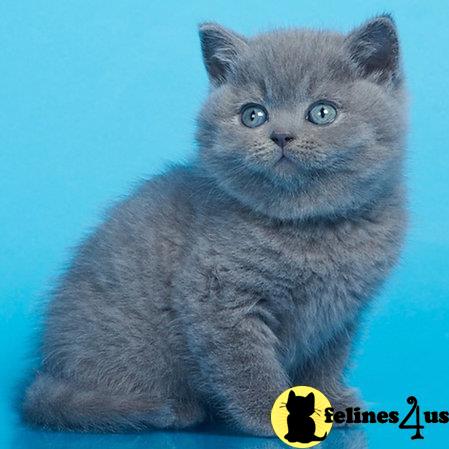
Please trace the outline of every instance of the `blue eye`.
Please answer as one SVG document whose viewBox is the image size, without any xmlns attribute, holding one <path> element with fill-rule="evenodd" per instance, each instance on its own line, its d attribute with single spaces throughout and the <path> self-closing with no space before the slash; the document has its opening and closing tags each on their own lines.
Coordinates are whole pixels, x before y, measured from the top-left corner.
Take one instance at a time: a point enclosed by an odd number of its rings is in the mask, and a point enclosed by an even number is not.
<svg viewBox="0 0 449 449">
<path fill-rule="evenodd" d="M 332 123 L 335 119 L 337 115 L 337 110 L 335 106 L 329 102 L 325 101 L 319 101 L 311 105 L 307 114 L 307 120 L 317 125 L 324 125 Z"/>
<path fill-rule="evenodd" d="M 250 128 L 254 128 L 260 126 L 268 120 L 268 114 L 266 110 L 263 106 L 256 104 L 247 104 L 242 107 L 240 115 L 241 115 L 241 120 L 244 125 Z"/>
</svg>

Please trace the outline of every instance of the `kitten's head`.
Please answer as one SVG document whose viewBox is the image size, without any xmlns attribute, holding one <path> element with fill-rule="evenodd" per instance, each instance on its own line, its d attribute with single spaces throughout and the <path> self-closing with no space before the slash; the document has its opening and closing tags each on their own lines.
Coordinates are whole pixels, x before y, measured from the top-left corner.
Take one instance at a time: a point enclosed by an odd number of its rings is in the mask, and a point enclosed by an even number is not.
<svg viewBox="0 0 449 449">
<path fill-rule="evenodd" d="M 312 415 L 315 411 L 315 398 L 312 392 L 305 397 L 301 396 L 297 396 L 292 389 L 289 393 L 288 400 L 286 404 L 286 407 L 290 414 L 294 414 L 298 417 L 299 416 L 308 417 Z"/>
<path fill-rule="evenodd" d="M 199 116 L 197 137 L 202 164 L 215 178 L 222 188 L 248 206 L 271 217 L 289 219 L 338 216 L 362 207 L 388 192 L 397 184 L 400 177 L 406 116 L 406 106 L 395 25 L 389 16 L 381 16 L 370 21 L 347 35 L 322 31 L 292 30 L 276 31 L 251 38 L 241 36 L 216 24 L 207 23 L 200 26 L 200 36 L 204 60 L 211 84 L 210 95 Z"/>
</svg>

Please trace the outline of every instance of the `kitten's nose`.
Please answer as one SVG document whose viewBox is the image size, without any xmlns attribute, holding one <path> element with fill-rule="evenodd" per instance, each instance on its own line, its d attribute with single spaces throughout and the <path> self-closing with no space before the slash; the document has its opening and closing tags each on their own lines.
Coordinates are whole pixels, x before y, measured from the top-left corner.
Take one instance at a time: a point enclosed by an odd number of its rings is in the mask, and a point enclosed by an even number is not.
<svg viewBox="0 0 449 449">
<path fill-rule="evenodd" d="M 286 144 L 291 141 L 294 140 L 294 136 L 290 134 L 273 132 L 270 136 L 271 140 L 274 142 L 283 149 Z"/>
</svg>

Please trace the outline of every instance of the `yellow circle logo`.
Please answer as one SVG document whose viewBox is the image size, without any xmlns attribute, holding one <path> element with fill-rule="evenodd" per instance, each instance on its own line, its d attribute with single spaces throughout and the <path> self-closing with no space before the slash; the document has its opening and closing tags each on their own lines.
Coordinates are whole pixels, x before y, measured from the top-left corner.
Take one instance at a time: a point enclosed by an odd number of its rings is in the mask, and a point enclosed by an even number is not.
<svg viewBox="0 0 449 449">
<path fill-rule="evenodd" d="M 276 435 L 285 443 L 293 447 L 302 448 L 308 448 L 318 444 L 326 439 L 332 427 L 332 422 L 329 423 L 325 422 L 325 409 L 332 407 L 328 399 L 320 391 L 308 386 L 296 386 L 284 391 L 276 400 L 271 411 L 271 422 Z"/>
</svg>

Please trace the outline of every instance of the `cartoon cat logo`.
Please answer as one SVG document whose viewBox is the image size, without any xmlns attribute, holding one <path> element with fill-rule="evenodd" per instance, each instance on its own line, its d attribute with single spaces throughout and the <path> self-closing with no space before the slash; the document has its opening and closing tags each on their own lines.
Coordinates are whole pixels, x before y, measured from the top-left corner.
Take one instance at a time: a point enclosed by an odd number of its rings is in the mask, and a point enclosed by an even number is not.
<svg viewBox="0 0 449 449">
<path fill-rule="evenodd" d="M 290 390 L 286 407 L 290 415 L 287 417 L 288 431 L 284 438 L 291 442 L 308 443 L 315 441 L 323 441 L 327 436 L 326 432 L 321 438 L 315 435 L 316 426 L 314 420 L 311 416 L 318 411 L 315 407 L 315 397 L 313 392 L 311 392 L 305 397 L 297 396 L 293 390 Z"/>
<path fill-rule="evenodd" d="M 301 448 L 305 448 L 314 446 L 326 439 L 332 427 L 332 423 L 325 423 L 324 409 L 332 406 L 327 398 L 319 391 L 311 387 L 303 386 L 297 386 L 285 391 L 278 397 L 273 406 L 271 417 L 273 428 L 276 434 L 282 441 L 291 446 Z"/>
</svg>

